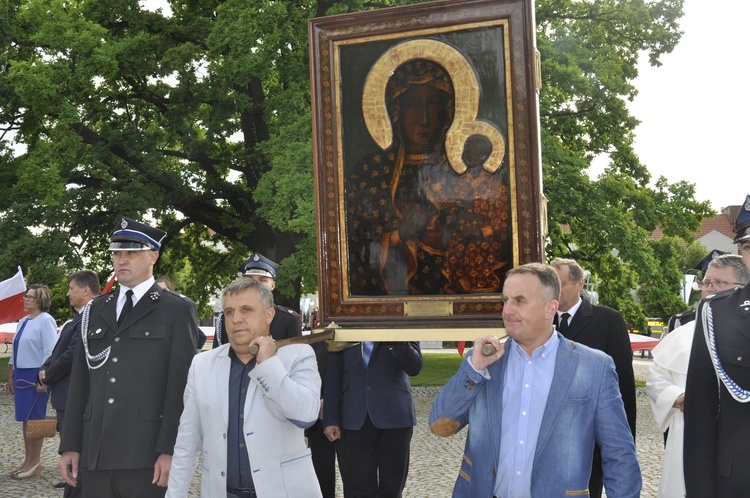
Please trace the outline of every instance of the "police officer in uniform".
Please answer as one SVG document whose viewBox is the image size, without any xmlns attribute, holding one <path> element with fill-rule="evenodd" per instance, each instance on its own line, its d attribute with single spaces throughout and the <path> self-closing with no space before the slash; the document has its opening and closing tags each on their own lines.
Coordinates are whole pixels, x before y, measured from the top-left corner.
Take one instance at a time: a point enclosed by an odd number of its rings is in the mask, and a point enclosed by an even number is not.
<svg viewBox="0 0 750 498">
<path fill-rule="evenodd" d="M 746 497 L 750 488 L 750 388 L 750 284 L 706 297 L 699 305 L 687 377 L 684 411 L 685 425 L 684 464 L 687 498 L 735 498 Z M 735 223 L 735 239 L 746 264 L 750 269 L 750 195 L 748 195 Z"/>
<path fill-rule="evenodd" d="M 196 349 L 197 326 L 195 316 L 189 304 L 177 294 L 165 291 L 154 282 L 153 267 L 158 258 L 166 232 L 128 218 L 121 218 L 110 235 L 114 271 L 120 285 L 118 290 L 95 299 L 85 306 L 81 320 L 81 342 L 74 357 L 65 418 L 61 435 L 59 469 L 64 480 L 73 486 L 80 471 L 85 483 L 84 496 L 88 498 L 128 497 L 139 498 L 164 497 L 179 421 L 183 408 L 183 394 L 190 365 Z"/>
<path fill-rule="evenodd" d="M 263 284 L 271 291 L 275 290 L 276 278 L 280 265 L 256 252 L 252 254 L 244 264 L 238 268 L 238 272 L 245 277 L 257 280 Z M 301 336 L 301 316 L 290 308 L 275 304 L 276 312 L 270 327 L 270 335 L 274 340 L 278 340 L 297 336 Z M 223 313 L 217 317 L 216 328 L 213 343 L 213 349 L 228 342 L 224 325 Z"/>
</svg>

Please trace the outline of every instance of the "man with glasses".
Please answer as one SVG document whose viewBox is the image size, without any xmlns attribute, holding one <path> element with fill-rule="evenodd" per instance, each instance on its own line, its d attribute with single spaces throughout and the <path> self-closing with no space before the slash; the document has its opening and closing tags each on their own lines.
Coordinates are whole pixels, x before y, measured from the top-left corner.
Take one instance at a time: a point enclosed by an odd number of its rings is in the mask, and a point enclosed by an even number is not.
<svg viewBox="0 0 750 498">
<path fill-rule="evenodd" d="M 685 443 L 684 462 L 686 493 L 687 498 L 737 498 L 746 496 L 750 487 L 750 377 L 750 284 L 707 296 L 699 305 L 695 322 L 695 331 L 687 374 L 684 409 L 685 427 Z M 746 266 L 750 269 L 750 195 L 748 195 L 735 222 L 735 241 Z M 730 277 L 718 277 L 709 280 L 712 287 L 718 285 L 714 280 L 731 281 Z"/>
<path fill-rule="evenodd" d="M 654 361 L 650 367 L 646 388 L 657 425 L 663 431 L 668 431 L 668 436 L 665 442 L 665 452 L 659 491 L 659 496 L 663 498 L 684 497 L 685 491 L 683 472 L 683 453 L 685 386 L 692 343 L 696 322 L 692 321 L 677 328 L 662 340 L 653 351 Z M 698 283 L 704 298 L 714 293 L 745 285 L 750 281 L 750 272 L 741 257 L 736 255 L 724 255 L 716 258 L 709 264 L 703 281 Z"/>
</svg>

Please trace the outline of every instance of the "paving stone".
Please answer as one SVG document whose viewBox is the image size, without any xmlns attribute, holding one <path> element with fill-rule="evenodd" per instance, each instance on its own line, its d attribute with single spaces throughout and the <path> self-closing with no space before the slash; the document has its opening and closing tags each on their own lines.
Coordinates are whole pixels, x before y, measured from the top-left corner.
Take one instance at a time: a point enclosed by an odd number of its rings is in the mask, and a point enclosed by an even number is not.
<svg viewBox="0 0 750 498">
<path fill-rule="evenodd" d="M 430 433 L 428 426 L 429 413 L 433 400 L 439 391 L 437 387 L 413 388 L 418 421 L 413 437 L 410 469 L 404 497 L 411 498 L 432 498 L 449 497 L 457 475 L 465 439 L 465 431 L 448 438 L 439 438 Z M 42 453 L 42 464 L 44 469 L 40 477 L 21 481 L 11 479 L 8 474 L 23 460 L 24 454 L 21 423 L 14 421 L 13 398 L 4 392 L 5 384 L 0 383 L 3 394 L 0 395 L 0 439 L 3 443 L 0 447 L 0 495 L 9 498 L 57 498 L 62 496 L 62 491 L 51 487 L 61 480 L 57 470 L 59 437 L 45 440 Z M 663 438 L 655 423 L 644 388 L 639 388 L 637 395 L 637 408 L 638 412 L 636 446 L 643 477 L 642 498 L 656 497 L 663 456 Z M 650 360 L 633 359 L 636 379 L 646 381 Z M 199 477 L 197 472 L 190 492 L 191 497 L 199 497 Z M 340 476 L 337 481 L 337 496 L 343 497 Z M 54 414 L 50 407 L 49 414 Z"/>
</svg>

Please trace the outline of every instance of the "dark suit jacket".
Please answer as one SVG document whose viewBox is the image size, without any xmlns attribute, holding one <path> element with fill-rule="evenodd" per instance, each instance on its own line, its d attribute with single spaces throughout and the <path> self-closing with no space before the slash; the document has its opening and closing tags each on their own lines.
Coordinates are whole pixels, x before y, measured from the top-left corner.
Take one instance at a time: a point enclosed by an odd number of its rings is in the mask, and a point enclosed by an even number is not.
<svg viewBox="0 0 750 498">
<path fill-rule="evenodd" d="M 302 335 L 301 328 L 301 319 L 300 315 L 289 308 L 275 304 L 275 315 L 270 326 L 270 336 L 275 340 L 285 339 Z M 212 348 L 216 348 L 224 344 L 228 344 L 226 329 L 224 325 L 224 316 L 222 312 L 217 319 L 217 330 L 220 330 L 221 338 L 220 344 L 218 339 L 219 333 L 215 334 Z"/>
<path fill-rule="evenodd" d="M 711 312 L 717 354 L 724 371 L 741 389 L 750 390 L 750 284 L 741 289 L 728 290 L 706 298 L 699 306 L 686 383 L 684 419 L 685 423 L 685 443 L 684 464 L 686 489 L 688 498 L 732 498 L 747 497 L 750 487 L 750 403 L 740 403 L 733 398 L 723 382 L 717 382 L 717 375 L 708 351 L 705 334 L 709 307 Z"/>
<path fill-rule="evenodd" d="M 85 331 L 90 355 L 95 355 L 111 347 L 105 361 L 91 362 L 93 369 L 89 367 L 83 342 L 77 350 L 74 360 L 66 412 L 61 438 L 60 451 L 80 452 L 80 465 L 91 470 L 141 469 L 152 468 L 159 454 L 172 454 L 183 404 L 183 396 L 189 368 L 196 349 L 197 326 L 190 305 L 178 295 L 163 290 L 155 283 L 138 302 L 118 327 L 116 317 L 117 292 L 99 297 L 91 303 L 88 326 Z"/>
<path fill-rule="evenodd" d="M 81 315 L 77 313 L 72 319 L 63 326 L 51 355 L 45 362 L 40 369 L 45 371 L 45 379 L 44 384 L 51 387 L 51 404 L 55 410 L 65 410 L 73 360 L 77 346 L 80 341 L 80 331 Z"/>
<path fill-rule="evenodd" d="M 564 334 L 566 338 L 604 352 L 613 359 L 618 377 L 620 391 L 629 425 L 634 438 L 636 429 L 636 398 L 634 374 L 632 363 L 632 350 L 626 324 L 621 314 L 617 311 L 608 307 L 593 305 L 583 298 L 580 308 L 573 317 L 567 330 Z"/>
<path fill-rule="evenodd" d="M 347 430 L 360 430 L 368 413 L 373 424 L 380 429 L 391 429 L 413 427 L 416 423 L 416 416 L 408 376 L 415 376 L 421 371 L 423 363 L 419 344 L 415 342 L 403 343 L 377 343 L 372 352 L 368 367 L 363 364 L 361 345 L 351 347 L 339 353 L 330 354 L 326 373 L 324 413 L 323 426 L 335 425 Z"/>
</svg>

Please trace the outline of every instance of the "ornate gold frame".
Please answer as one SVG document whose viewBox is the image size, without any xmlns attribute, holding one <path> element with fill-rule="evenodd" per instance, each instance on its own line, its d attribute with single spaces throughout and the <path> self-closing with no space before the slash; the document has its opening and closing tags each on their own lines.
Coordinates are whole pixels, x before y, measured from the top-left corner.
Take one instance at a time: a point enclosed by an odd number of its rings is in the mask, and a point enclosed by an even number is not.
<svg viewBox="0 0 750 498">
<path fill-rule="evenodd" d="M 512 235 L 512 265 L 541 260 L 543 254 L 541 177 L 533 13 L 532 0 L 449 0 L 315 19 L 309 25 L 318 241 L 320 319 L 323 324 L 334 322 L 345 327 L 405 328 L 434 327 L 486 327 L 499 325 L 502 306 L 501 293 L 410 295 L 356 295 L 350 292 L 344 170 L 347 158 L 363 154 L 359 147 L 350 145 L 351 137 L 360 131 L 354 123 L 370 132 L 372 142 L 385 151 L 393 140 L 391 125 L 383 97 L 385 87 L 394 68 L 405 60 L 423 58 L 437 61 L 448 71 L 456 93 L 455 117 L 445 139 L 445 150 L 450 167 L 460 175 L 466 169 L 460 154 L 466 137 L 477 133 L 486 137 L 493 143 L 492 154 L 482 165 L 491 174 L 504 161 L 508 168 Z M 477 79 L 479 57 L 472 53 L 475 38 L 479 40 L 479 47 L 492 53 L 482 55 L 484 61 L 497 57 L 503 80 L 497 88 Z M 489 92 L 502 96 L 504 123 L 496 123 L 478 115 L 482 96 Z M 368 66 L 360 87 L 354 88 L 343 74 L 355 74 L 350 68 L 359 64 Z M 502 38 L 501 46 L 481 47 L 481 39 L 487 32 Z M 359 97 L 356 120 L 349 111 L 352 95 Z M 364 53 L 375 61 L 370 64 L 350 55 Z"/>
</svg>

